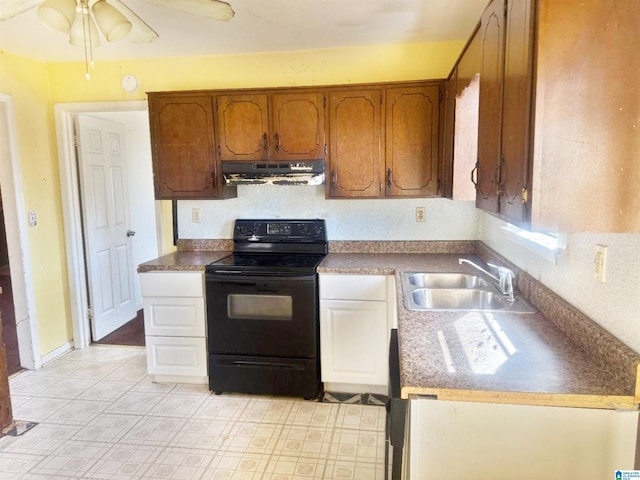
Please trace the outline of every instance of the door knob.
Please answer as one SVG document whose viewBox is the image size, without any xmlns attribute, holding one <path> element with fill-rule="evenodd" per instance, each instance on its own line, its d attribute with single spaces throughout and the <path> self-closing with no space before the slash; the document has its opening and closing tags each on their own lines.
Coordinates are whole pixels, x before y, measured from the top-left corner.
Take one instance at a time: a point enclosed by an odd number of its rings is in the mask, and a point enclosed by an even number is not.
<svg viewBox="0 0 640 480">
<path fill-rule="evenodd" d="M 126 234 L 127 237 L 131 237 L 135 236 L 136 232 L 132 230 L 128 230 Z"/>
</svg>

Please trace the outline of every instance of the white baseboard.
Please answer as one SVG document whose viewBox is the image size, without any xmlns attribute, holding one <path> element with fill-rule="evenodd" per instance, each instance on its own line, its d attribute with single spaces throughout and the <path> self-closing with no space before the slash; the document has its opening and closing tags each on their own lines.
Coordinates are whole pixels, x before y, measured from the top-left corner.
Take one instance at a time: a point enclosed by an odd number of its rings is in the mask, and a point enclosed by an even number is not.
<svg viewBox="0 0 640 480">
<path fill-rule="evenodd" d="M 66 353 L 73 349 L 73 342 L 68 342 L 64 344 L 51 352 L 47 353 L 48 354 L 42 356 L 42 364 L 43 366 L 55 360 Z"/>
</svg>

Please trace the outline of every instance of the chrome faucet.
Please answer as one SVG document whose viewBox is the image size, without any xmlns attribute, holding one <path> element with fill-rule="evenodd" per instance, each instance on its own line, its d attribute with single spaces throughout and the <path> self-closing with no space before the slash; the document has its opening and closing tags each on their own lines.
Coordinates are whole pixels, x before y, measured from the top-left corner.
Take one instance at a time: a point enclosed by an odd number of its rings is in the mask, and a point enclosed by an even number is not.
<svg viewBox="0 0 640 480">
<path fill-rule="evenodd" d="M 487 263 L 488 266 L 496 269 L 498 276 L 494 275 L 475 263 L 465 258 L 459 258 L 459 265 L 466 263 L 481 271 L 496 280 L 499 291 L 503 296 L 507 297 L 508 301 L 513 302 L 515 299 L 513 283 L 514 276 L 514 272 L 508 268 L 497 265 L 491 263 Z"/>
</svg>

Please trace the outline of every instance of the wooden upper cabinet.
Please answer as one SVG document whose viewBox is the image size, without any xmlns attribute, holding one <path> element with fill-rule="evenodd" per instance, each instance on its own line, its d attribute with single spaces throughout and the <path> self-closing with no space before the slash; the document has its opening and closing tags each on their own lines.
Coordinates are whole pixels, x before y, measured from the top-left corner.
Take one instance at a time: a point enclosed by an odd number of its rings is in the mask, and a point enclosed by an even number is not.
<svg viewBox="0 0 640 480">
<path fill-rule="evenodd" d="M 223 196 L 234 196 L 235 189 L 223 188 L 216 164 L 213 107 L 213 96 L 205 94 L 190 95 L 158 94 L 149 93 L 150 132 L 152 149 L 155 193 L 157 199 L 217 198 Z"/>
<path fill-rule="evenodd" d="M 440 112 L 440 87 L 436 85 L 421 86 L 391 87 L 386 89 L 385 128 L 385 184 L 387 197 L 411 197 L 434 196 L 438 193 L 439 136 Z"/>
<path fill-rule="evenodd" d="M 480 76 L 479 112 L 477 190 L 476 205 L 480 208 L 494 212 L 499 212 L 501 149 L 502 105 L 503 95 L 505 20 L 505 0 L 492 0 L 482 15 L 479 33 L 481 55 Z"/>
<path fill-rule="evenodd" d="M 640 2 L 636 0 L 621 0 L 613 3 L 594 0 L 540 0 L 537 15 L 535 120 L 533 146 L 533 190 L 532 222 L 535 227 L 563 232 L 627 232 L 640 233 L 640 92 L 638 77 L 640 73 L 640 56 L 637 51 L 640 40 Z"/>
<path fill-rule="evenodd" d="M 272 159 L 277 160 L 312 160 L 325 158 L 325 98 L 323 93 L 312 93 L 280 93 L 271 95 L 272 121 Z"/>
<path fill-rule="evenodd" d="M 343 197 L 378 198 L 382 192 L 382 171 L 381 116 L 383 93 L 382 89 L 366 89 L 361 90 L 333 91 L 329 97 L 329 139 L 330 153 L 327 171 L 327 195 L 336 198 Z"/>
<path fill-rule="evenodd" d="M 270 94 L 237 94 L 221 95 L 217 97 L 217 127 L 220 160 L 277 161 L 321 159 L 325 157 L 325 120 L 324 97 L 322 93 L 284 93 Z"/>
<path fill-rule="evenodd" d="M 237 95 L 221 95 L 217 97 L 217 130 L 220 160 L 267 160 L 269 156 L 269 124 L 268 95 L 254 94 L 247 95 L 239 94 Z"/>
<path fill-rule="evenodd" d="M 501 191 L 499 210 L 501 216 L 511 222 L 521 224 L 527 220 L 528 197 L 529 160 L 531 121 L 532 76 L 533 62 L 534 5 L 532 0 L 509 0 L 507 5 L 503 89 L 502 124 L 501 143 L 502 161 L 500 173 Z"/>
</svg>

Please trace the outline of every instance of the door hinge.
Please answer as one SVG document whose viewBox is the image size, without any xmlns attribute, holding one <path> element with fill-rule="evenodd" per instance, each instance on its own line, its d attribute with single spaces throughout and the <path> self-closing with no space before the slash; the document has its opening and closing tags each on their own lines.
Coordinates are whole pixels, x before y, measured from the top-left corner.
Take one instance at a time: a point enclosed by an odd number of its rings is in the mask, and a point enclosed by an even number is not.
<svg viewBox="0 0 640 480">
<path fill-rule="evenodd" d="M 327 109 L 326 108 L 326 105 L 327 101 L 326 96 L 323 95 L 323 108 Z"/>
<path fill-rule="evenodd" d="M 442 102 L 443 98 L 443 93 L 441 89 L 439 89 L 439 101 Z"/>
<path fill-rule="evenodd" d="M 75 148 L 79 148 L 80 146 L 80 137 L 79 135 L 74 133 L 73 136 L 73 145 Z"/>
<path fill-rule="evenodd" d="M 94 318 L 94 313 L 92 308 L 88 308 L 87 312 L 88 318 L 89 320 L 93 320 L 95 317 Z"/>
<path fill-rule="evenodd" d="M 523 204 L 529 203 L 528 202 L 528 191 L 527 187 L 523 187 L 522 189 L 521 196 L 521 200 Z"/>
<path fill-rule="evenodd" d="M 328 146 L 326 143 L 324 146 L 324 152 L 325 158 L 328 154 Z"/>
</svg>

